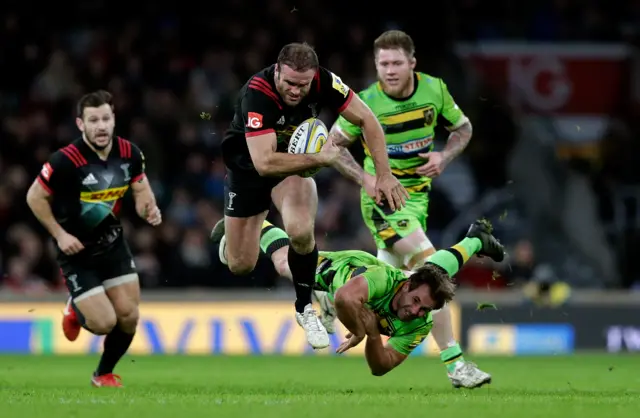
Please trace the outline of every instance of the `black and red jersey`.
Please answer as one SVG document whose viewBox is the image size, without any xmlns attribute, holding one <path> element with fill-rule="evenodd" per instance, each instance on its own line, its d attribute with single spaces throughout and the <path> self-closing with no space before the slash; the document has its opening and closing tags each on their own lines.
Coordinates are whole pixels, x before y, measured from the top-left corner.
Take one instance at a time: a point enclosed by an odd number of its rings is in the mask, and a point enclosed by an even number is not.
<svg viewBox="0 0 640 418">
<path fill-rule="evenodd" d="M 278 140 L 277 151 L 286 153 L 289 140 L 296 128 L 305 120 L 312 117 L 317 117 L 322 109 L 328 109 L 339 114 L 349 105 L 354 93 L 339 77 L 323 67 L 319 68 L 312 82 L 309 93 L 298 105 L 292 107 L 285 104 L 276 89 L 274 80 L 275 63 L 252 76 L 242 88 L 237 99 L 234 117 L 229 128 L 225 133 L 222 144 L 223 157 L 227 167 L 234 171 L 255 171 L 247 144 L 251 137 L 275 131 Z"/>
<path fill-rule="evenodd" d="M 53 153 L 38 174 L 37 180 L 52 197 L 51 204 L 53 213 L 58 223 L 69 233 L 75 236 L 84 243 L 91 243 L 113 228 L 121 226 L 118 217 L 123 197 L 132 183 L 139 181 L 145 177 L 144 155 L 136 145 L 125 139 L 117 137 L 106 160 L 103 160 L 80 138 Z"/>
</svg>

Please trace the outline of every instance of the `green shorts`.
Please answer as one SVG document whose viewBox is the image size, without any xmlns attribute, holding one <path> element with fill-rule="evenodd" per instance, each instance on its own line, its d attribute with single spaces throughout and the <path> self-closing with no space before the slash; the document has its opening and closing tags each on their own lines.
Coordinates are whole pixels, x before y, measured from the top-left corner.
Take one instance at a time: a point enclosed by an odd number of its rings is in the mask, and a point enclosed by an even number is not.
<svg viewBox="0 0 640 418">
<path fill-rule="evenodd" d="M 426 232 L 427 224 L 426 226 L 429 199 L 427 192 L 415 193 L 410 193 L 410 197 L 406 202 L 406 206 L 398 211 L 392 212 L 388 206 L 378 206 L 372 198 L 363 190 L 361 192 L 361 208 L 364 221 L 371 233 L 378 249 L 382 249 L 391 248 L 396 242 L 417 230 L 420 229 Z"/>
</svg>

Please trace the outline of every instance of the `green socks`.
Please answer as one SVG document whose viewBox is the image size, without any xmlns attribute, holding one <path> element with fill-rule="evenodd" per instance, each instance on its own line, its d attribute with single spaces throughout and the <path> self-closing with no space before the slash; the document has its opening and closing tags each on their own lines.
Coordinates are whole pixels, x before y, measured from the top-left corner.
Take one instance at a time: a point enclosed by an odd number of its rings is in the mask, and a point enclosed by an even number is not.
<svg viewBox="0 0 640 418">
<path fill-rule="evenodd" d="M 466 238 L 452 247 L 443 250 L 439 250 L 426 260 L 428 262 L 437 265 L 445 270 L 451 278 L 453 277 L 469 259 L 474 254 L 481 250 L 482 244 L 478 238 Z"/>
<path fill-rule="evenodd" d="M 289 238 L 285 231 L 273 225 L 267 221 L 264 221 L 262 228 L 260 242 L 260 248 L 267 256 L 271 257 L 275 251 L 288 245 L 289 245 Z"/>
<path fill-rule="evenodd" d="M 456 344 L 440 352 L 440 357 L 442 361 L 445 365 L 449 373 L 452 373 L 455 369 L 458 362 L 463 362 L 464 360 L 463 354 L 461 348 L 457 342 Z"/>
</svg>

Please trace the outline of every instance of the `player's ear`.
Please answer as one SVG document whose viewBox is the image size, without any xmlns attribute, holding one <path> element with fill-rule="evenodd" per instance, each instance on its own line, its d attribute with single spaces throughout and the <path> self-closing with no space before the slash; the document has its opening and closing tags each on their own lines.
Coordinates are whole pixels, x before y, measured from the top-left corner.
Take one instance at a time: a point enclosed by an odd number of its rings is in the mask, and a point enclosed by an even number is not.
<svg viewBox="0 0 640 418">
<path fill-rule="evenodd" d="M 413 71 L 415 69 L 417 61 L 415 57 L 412 57 L 409 62 L 410 62 L 410 67 Z"/>
<path fill-rule="evenodd" d="M 78 128 L 81 132 L 84 132 L 84 125 L 83 120 L 79 117 L 77 117 L 75 121 Z"/>
</svg>

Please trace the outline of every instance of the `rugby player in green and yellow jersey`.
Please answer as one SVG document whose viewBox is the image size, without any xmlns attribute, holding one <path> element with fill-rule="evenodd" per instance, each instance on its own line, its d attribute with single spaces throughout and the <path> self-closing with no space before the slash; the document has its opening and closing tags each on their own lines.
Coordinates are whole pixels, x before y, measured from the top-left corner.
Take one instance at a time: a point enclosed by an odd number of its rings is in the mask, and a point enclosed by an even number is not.
<svg viewBox="0 0 640 418">
<path fill-rule="evenodd" d="M 361 185 L 361 209 L 365 223 L 371 232 L 378 248 L 378 258 L 396 267 L 412 271 L 422 265 L 436 250 L 425 233 L 431 181 L 466 147 L 471 137 L 472 127 L 468 119 L 454 101 L 443 80 L 415 71 L 414 45 L 410 36 L 401 31 L 391 30 L 382 34 L 374 41 L 374 52 L 378 81 L 359 93 L 360 98 L 371 108 L 384 128 L 391 170 L 410 194 L 405 207 L 395 211 L 389 207 L 377 205 L 374 198 L 375 169 L 366 145 L 364 168 L 357 163 L 345 147 L 362 137 L 361 129 L 340 117 L 331 129 L 330 135 L 336 144 L 344 147 L 335 167 L 344 175 Z M 465 362 L 462 351 L 453 334 L 450 310 L 446 307 L 434 316 L 433 334 L 452 383 L 458 380 L 461 374 L 475 376 L 471 380 L 464 378 L 473 386 L 491 377 L 471 363 Z M 440 122 L 451 132 L 443 151 L 434 151 L 434 129 Z M 322 321 L 329 333 L 333 330 L 332 322 L 335 317 L 331 309 L 327 309 Z M 316 296 L 324 307 L 326 296 L 316 292 Z"/>
<path fill-rule="evenodd" d="M 348 330 L 347 339 L 335 351 L 342 353 L 357 345 L 367 336 L 365 355 L 372 374 L 382 376 L 402 363 L 413 350 L 420 345 L 430 332 L 433 325 L 432 315 L 453 298 L 455 286 L 451 278 L 472 255 L 487 256 L 499 262 L 504 258 L 504 248 L 491 234 L 491 225 L 486 221 L 480 220 L 471 225 L 465 238 L 453 247 L 438 251 L 429 257 L 423 265 L 414 271 L 406 271 L 396 268 L 366 252 L 354 250 L 350 251 L 320 252 L 315 278 L 315 289 L 325 292 L 334 303 L 338 318 Z M 289 239 L 285 231 L 265 221 L 262 228 L 260 243 L 261 250 L 269 256 L 279 274 L 292 280 L 292 276 L 287 262 Z M 483 380 L 478 382 L 473 374 L 461 373 L 452 382 L 454 387 L 477 387 L 491 381 L 491 376 L 485 375 Z M 224 222 L 216 223 L 210 238 L 224 247 Z M 384 345 L 381 335 L 389 336 L 388 341 Z"/>
</svg>

